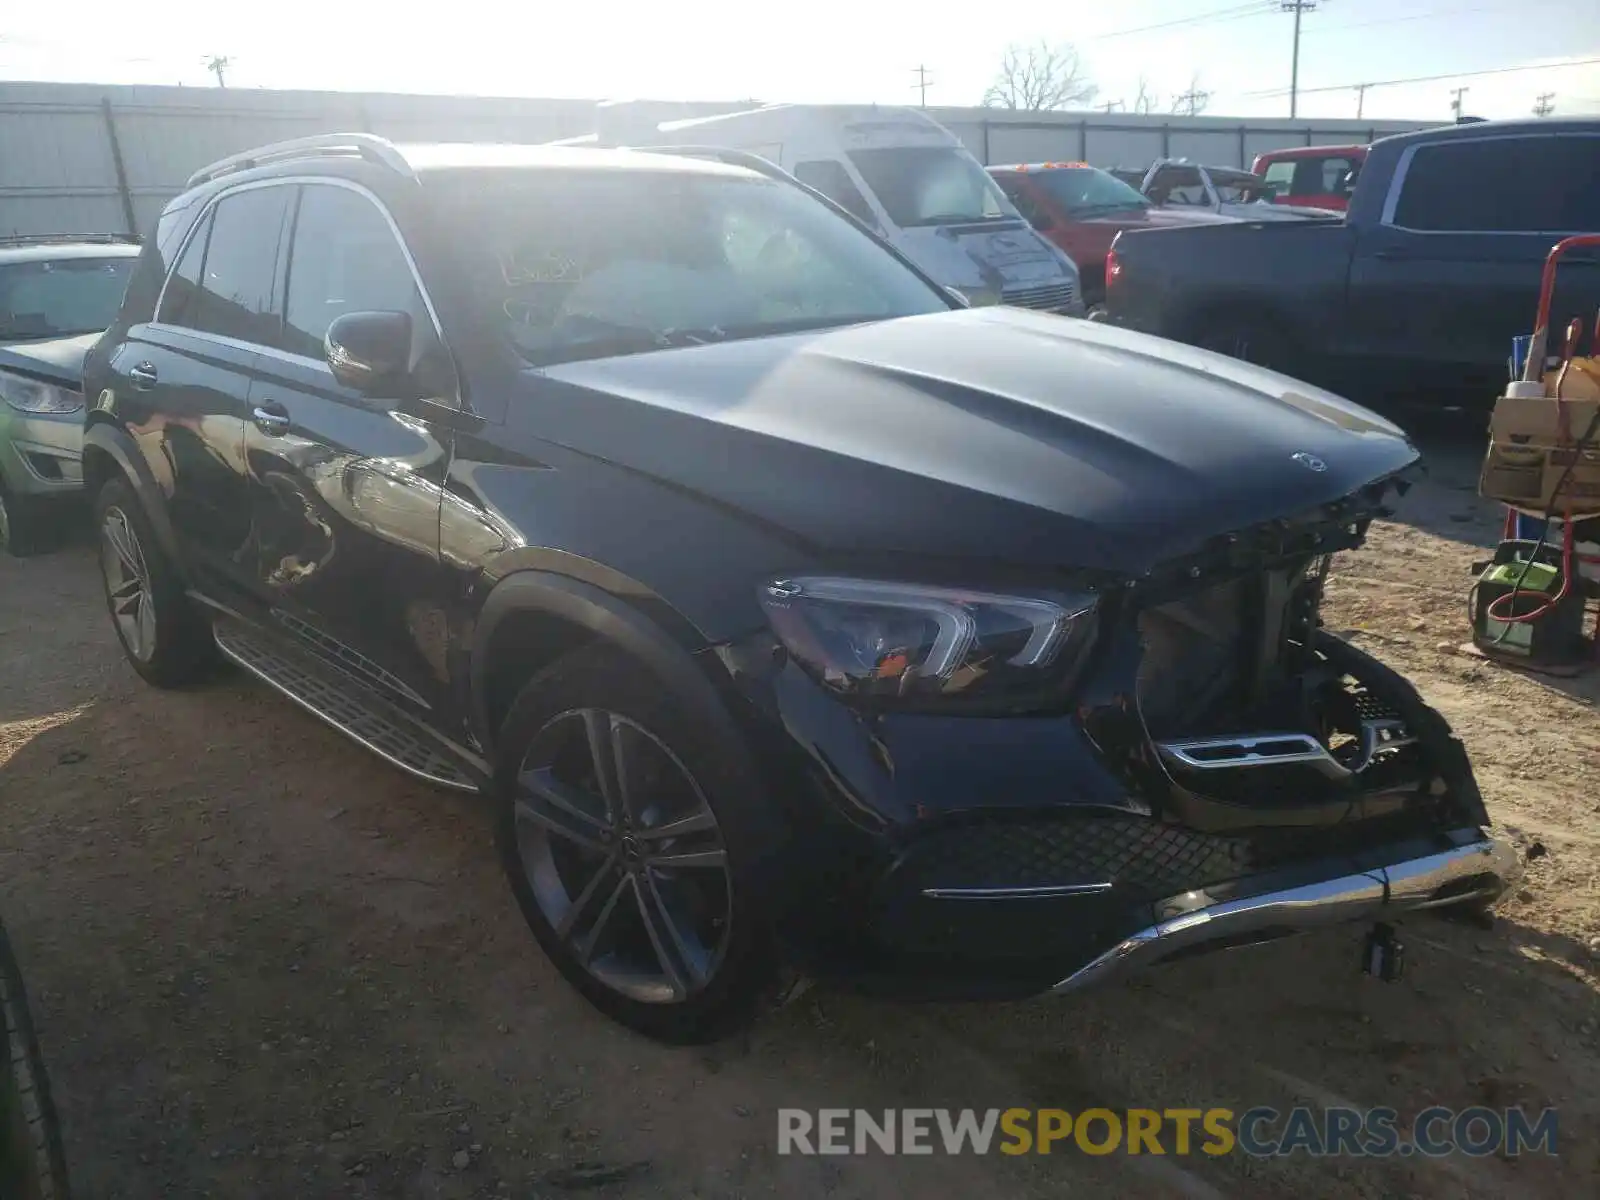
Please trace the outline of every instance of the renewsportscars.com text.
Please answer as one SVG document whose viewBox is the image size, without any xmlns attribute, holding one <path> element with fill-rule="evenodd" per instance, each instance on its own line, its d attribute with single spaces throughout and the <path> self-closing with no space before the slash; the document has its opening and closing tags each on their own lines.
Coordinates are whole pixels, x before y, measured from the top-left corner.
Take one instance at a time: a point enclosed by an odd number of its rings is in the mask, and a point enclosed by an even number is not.
<svg viewBox="0 0 1600 1200">
<path fill-rule="evenodd" d="M 1237 1151 L 1257 1158 L 1294 1155 L 1355 1157 L 1556 1154 L 1558 1113 L 1549 1107 L 1534 1114 L 1518 1109 L 1428 1107 L 1403 1120 L 1397 1110 L 1298 1107 L 1285 1111 L 1263 1106 L 1237 1113 L 1227 1108 L 1106 1109 L 944 1109 L 778 1109 L 778 1153 L 785 1154 L 861 1155 L 874 1153 L 916 1155 L 1085 1153 L 1225 1156 Z"/>
</svg>

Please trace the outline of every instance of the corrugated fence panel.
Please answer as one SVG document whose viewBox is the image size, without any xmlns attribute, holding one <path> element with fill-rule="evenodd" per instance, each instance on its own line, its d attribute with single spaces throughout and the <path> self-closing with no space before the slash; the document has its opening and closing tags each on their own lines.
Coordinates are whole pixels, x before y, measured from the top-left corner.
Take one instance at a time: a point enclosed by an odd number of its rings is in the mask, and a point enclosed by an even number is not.
<svg viewBox="0 0 1600 1200">
<path fill-rule="evenodd" d="M 367 130 L 399 141 L 546 141 L 593 129 L 595 108 L 591 101 L 227 89 L 0 83 L 0 232 L 123 231 L 130 207 L 139 232 L 148 232 L 164 201 L 181 190 L 190 174 L 209 162 L 257 145 L 320 132 Z M 1358 142 L 1415 127 L 1417 123 L 1336 121 L 1242 123 L 1221 118 L 1113 113 L 1019 113 L 988 109 L 937 108 L 928 112 L 957 135 L 979 160 L 990 163 L 1083 159 L 1102 166 L 1142 166 L 1163 155 L 1222 165 L 1247 164 L 1259 152 L 1286 146 Z M 737 104 L 650 102 L 646 108 L 661 120 L 730 110 Z M 114 133 L 124 169 L 120 180 L 111 141 Z"/>
</svg>

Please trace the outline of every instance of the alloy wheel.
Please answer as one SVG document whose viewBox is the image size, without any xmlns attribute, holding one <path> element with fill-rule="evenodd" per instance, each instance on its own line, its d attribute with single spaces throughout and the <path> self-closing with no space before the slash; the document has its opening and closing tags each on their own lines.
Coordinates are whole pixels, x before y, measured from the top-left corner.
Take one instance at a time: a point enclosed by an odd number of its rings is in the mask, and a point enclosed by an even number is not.
<svg viewBox="0 0 1600 1200">
<path fill-rule="evenodd" d="M 714 978 L 728 947 L 732 916 L 732 883 L 725 844 L 714 813 L 691 773 L 661 741 L 637 723 L 617 713 L 592 708 L 567 711 L 550 720 L 533 739 L 519 769 L 514 810 L 517 846 L 524 874 L 544 919 L 584 969 L 604 985 L 636 1001 L 661 1004 L 681 1003 L 704 989 Z"/>
<path fill-rule="evenodd" d="M 138 537 L 131 522 L 119 507 L 106 508 L 101 525 L 101 564 L 112 614 L 120 635 L 130 654 L 141 662 L 149 661 L 155 649 L 156 619 L 147 566 Z"/>
</svg>

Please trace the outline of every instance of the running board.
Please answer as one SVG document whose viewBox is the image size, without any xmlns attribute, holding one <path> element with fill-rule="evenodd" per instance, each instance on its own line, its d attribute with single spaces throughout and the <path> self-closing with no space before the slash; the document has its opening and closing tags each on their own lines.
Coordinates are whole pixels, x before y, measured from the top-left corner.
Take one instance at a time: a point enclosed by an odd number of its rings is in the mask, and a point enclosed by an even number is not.
<svg viewBox="0 0 1600 1200">
<path fill-rule="evenodd" d="M 387 715 L 363 696 L 360 688 L 300 662 L 298 656 L 275 647 L 267 639 L 242 622 L 220 618 L 214 621 L 214 637 L 219 650 L 229 659 L 297 703 L 301 707 L 397 768 L 433 784 L 454 789 L 477 792 L 480 786 L 465 762 L 404 719 Z"/>
</svg>

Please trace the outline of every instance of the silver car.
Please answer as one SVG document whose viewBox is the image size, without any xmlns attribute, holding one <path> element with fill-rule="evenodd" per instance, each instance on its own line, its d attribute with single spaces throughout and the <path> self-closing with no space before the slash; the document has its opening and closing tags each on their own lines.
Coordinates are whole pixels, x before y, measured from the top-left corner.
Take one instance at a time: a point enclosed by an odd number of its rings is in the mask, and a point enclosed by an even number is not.
<svg viewBox="0 0 1600 1200">
<path fill-rule="evenodd" d="M 116 315 L 139 247 L 134 240 L 104 235 L 0 238 L 0 549 L 21 556 L 45 547 L 57 507 L 81 492 L 82 395 L 81 370 L 84 354 Z"/>
</svg>

